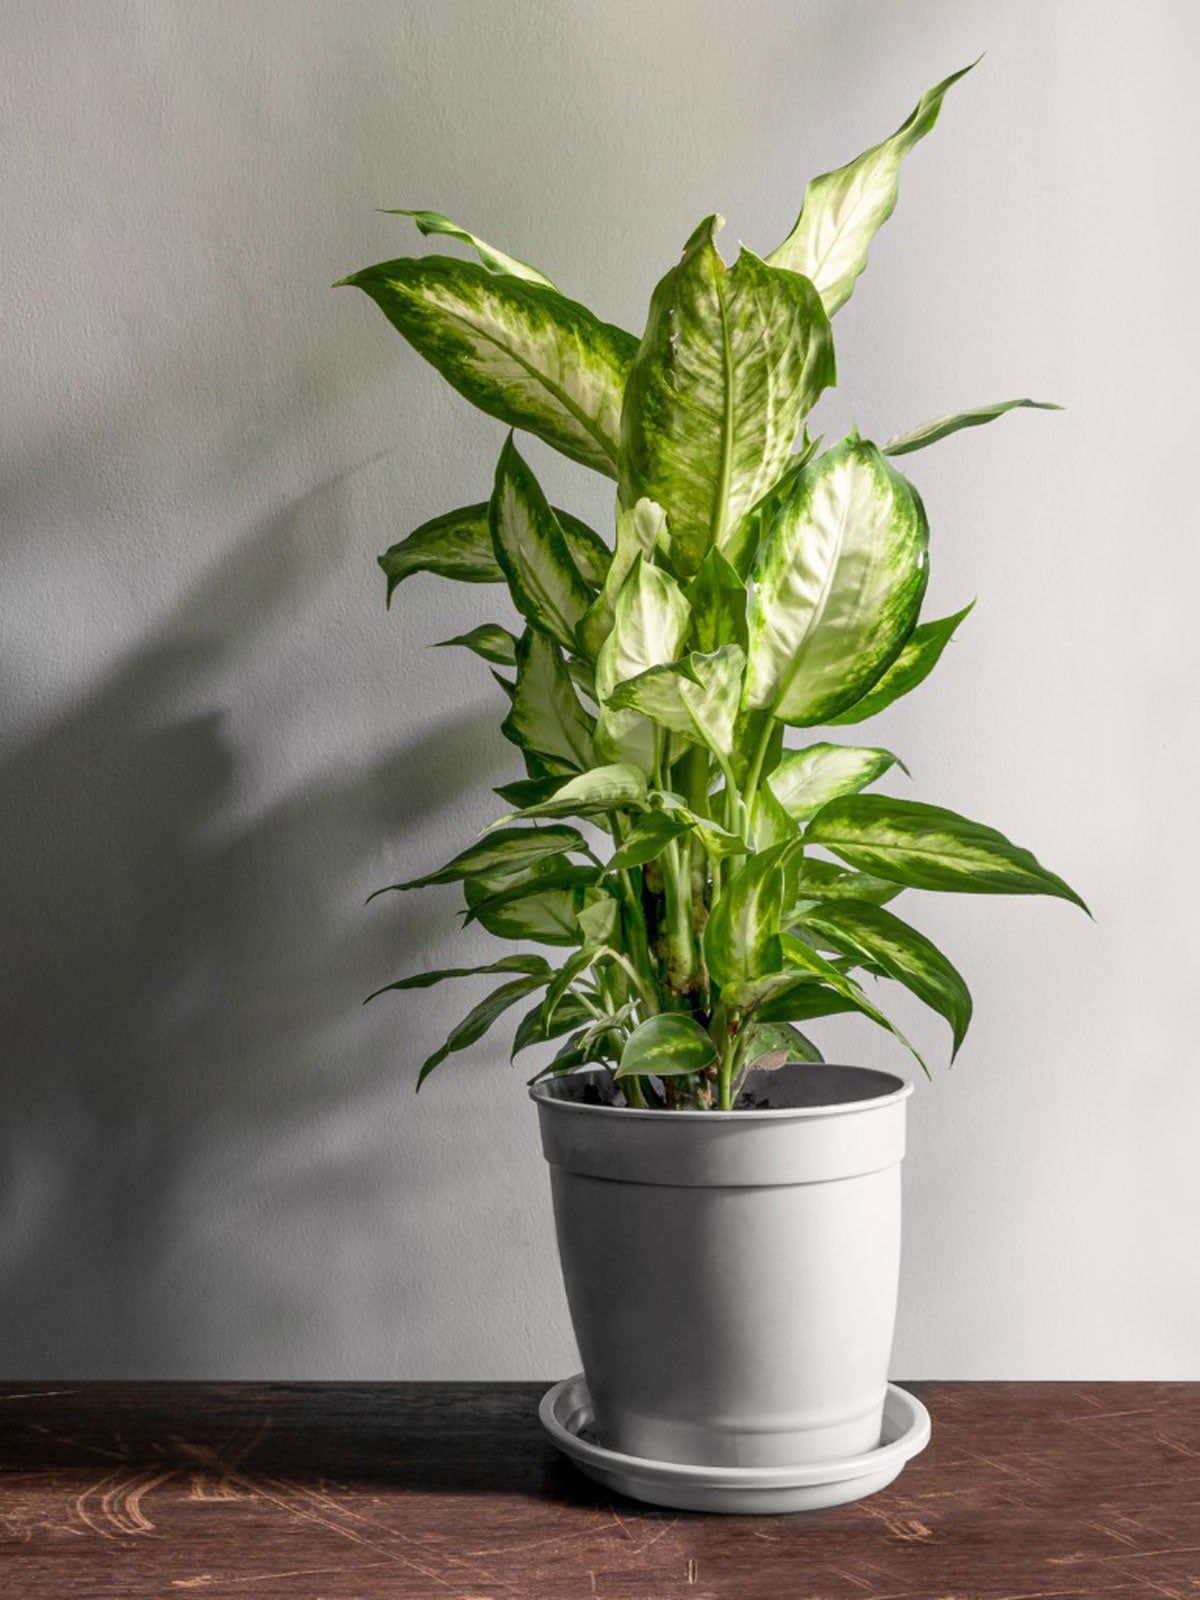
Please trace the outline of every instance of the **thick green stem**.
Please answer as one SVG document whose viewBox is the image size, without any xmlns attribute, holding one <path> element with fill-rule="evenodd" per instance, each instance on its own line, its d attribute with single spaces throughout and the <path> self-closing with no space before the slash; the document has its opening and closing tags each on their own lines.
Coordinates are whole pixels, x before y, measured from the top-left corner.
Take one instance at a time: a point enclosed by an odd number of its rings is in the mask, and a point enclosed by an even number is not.
<svg viewBox="0 0 1200 1600">
<path fill-rule="evenodd" d="M 677 993 L 685 993 L 697 971 L 692 895 L 690 852 L 685 856 L 677 840 L 671 840 L 662 857 L 667 920 L 669 986 Z"/>
<path fill-rule="evenodd" d="M 765 721 L 761 736 L 747 775 L 747 779 L 741 798 L 744 818 L 748 820 L 751 814 L 761 778 L 762 770 L 774 728 L 774 720 L 768 716 Z"/>
</svg>

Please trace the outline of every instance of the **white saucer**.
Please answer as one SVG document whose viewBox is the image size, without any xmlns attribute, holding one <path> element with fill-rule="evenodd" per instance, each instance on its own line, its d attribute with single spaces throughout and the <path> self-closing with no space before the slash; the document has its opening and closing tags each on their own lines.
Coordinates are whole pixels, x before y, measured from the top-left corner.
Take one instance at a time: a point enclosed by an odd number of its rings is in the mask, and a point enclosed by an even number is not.
<svg viewBox="0 0 1200 1600">
<path fill-rule="evenodd" d="M 542 1397 L 539 1419 L 555 1446 L 590 1478 L 615 1491 L 641 1501 L 677 1509 L 728 1513 L 771 1514 L 824 1508 L 864 1498 L 890 1484 L 908 1460 L 924 1449 L 930 1438 L 930 1417 L 922 1402 L 899 1387 L 889 1383 L 884 1404 L 882 1443 L 874 1450 L 840 1460 L 789 1467 L 713 1467 L 639 1458 L 603 1448 L 590 1434 L 593 1411 L 582 1372 L 557 1383 Z"/>
</svg>

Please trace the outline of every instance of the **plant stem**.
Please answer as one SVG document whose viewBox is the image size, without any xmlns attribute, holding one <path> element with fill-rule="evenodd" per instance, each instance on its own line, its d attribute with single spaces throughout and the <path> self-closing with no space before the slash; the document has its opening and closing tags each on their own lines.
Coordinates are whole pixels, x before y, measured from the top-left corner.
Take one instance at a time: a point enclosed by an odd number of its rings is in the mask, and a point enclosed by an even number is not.
<svg viewBox="0 0 1200 1600">
<path fill-rule="evenodd" d="M 769 715 L 765 721 L 763 731 L 748 772 L 746 785 L 741 796 L 744 817 L 748 821 L 752 811 L 774 725 L 773 719 Z"/>
</svg>

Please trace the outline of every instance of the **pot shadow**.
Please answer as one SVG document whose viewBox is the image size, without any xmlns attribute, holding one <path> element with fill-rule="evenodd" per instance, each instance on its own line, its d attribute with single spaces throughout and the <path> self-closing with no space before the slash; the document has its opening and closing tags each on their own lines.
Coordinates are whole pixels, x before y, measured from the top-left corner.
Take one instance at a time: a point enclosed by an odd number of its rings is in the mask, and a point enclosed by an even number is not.
<svg viewBox="0 0 1200 1600">
<path fill-rule="evenodd" d="M 5 1373 L 151 1375 L 201 1368 L 242 1369 L 287 1343 L 290 1331 L 329 1324 L 321 1274 L 253 1244 L 273 1215 L 355 1216 L 379 1190 L 355 1137 L 396 1069 L 361 1022 L 359 1004 L 375 973 L 392 971 L 397 949 L 420 948 L 445 917 L 404 896 L 386 918 L 362 913 L 364 882 L 380 882 L 386 849 L 472 779 L 465 762 L 446 772 L 445 745 L 475 751 L 493 715 L 473 710 L 352 769 L 324 773 L 254 811 L 251 784 L 223 698 L 228 666 L 262 647 L 264 633 L 327 583 L 341 556 L 342 473 L 244 535 L 87 697 L 0 759 L 7 864 L 0 927 L 7 958 L 0 979 L 5 1114 L 0 1131 L 0 1289 L 6 1309 L 2 1350 Z M 205 1312 L 205 1275 L 217 1282 L 221 1311 Z M 405 1260 L 404 1220 L 389 1218 L 393 1246 Z M 404 1301 L 419 1316 L 420 1285 L 408 1282 Z M 231 1324 L 247 1334 L 242 1348 L 230 1340 Z"/>
</svg>

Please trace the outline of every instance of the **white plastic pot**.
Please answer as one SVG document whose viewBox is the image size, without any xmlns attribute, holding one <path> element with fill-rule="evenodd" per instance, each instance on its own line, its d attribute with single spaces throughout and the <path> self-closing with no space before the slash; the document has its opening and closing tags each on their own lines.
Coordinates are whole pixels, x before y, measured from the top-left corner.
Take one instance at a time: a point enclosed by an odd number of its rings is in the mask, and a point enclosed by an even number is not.
<svg viewBox="0 0 1200 1600">
<path fill-rule="evenodd" d="M 551 1183 L 561 1265 L 598 1441 L 625 1456 L 704 1467 L 797 1468 L 859 1456 L 880 1447 L 900 1258 L 900 1163 L 904 1152 L 907 1082 L 869 1069 L 821 1064 L 792 1066 L 749 1078 L 746 1099 L 759 1108 L 724 1113 L 644 1111 L 613 1104 L 606 1073 L 590 1072 L 544 1081 L 533 1088 Z"/>
</svg>

